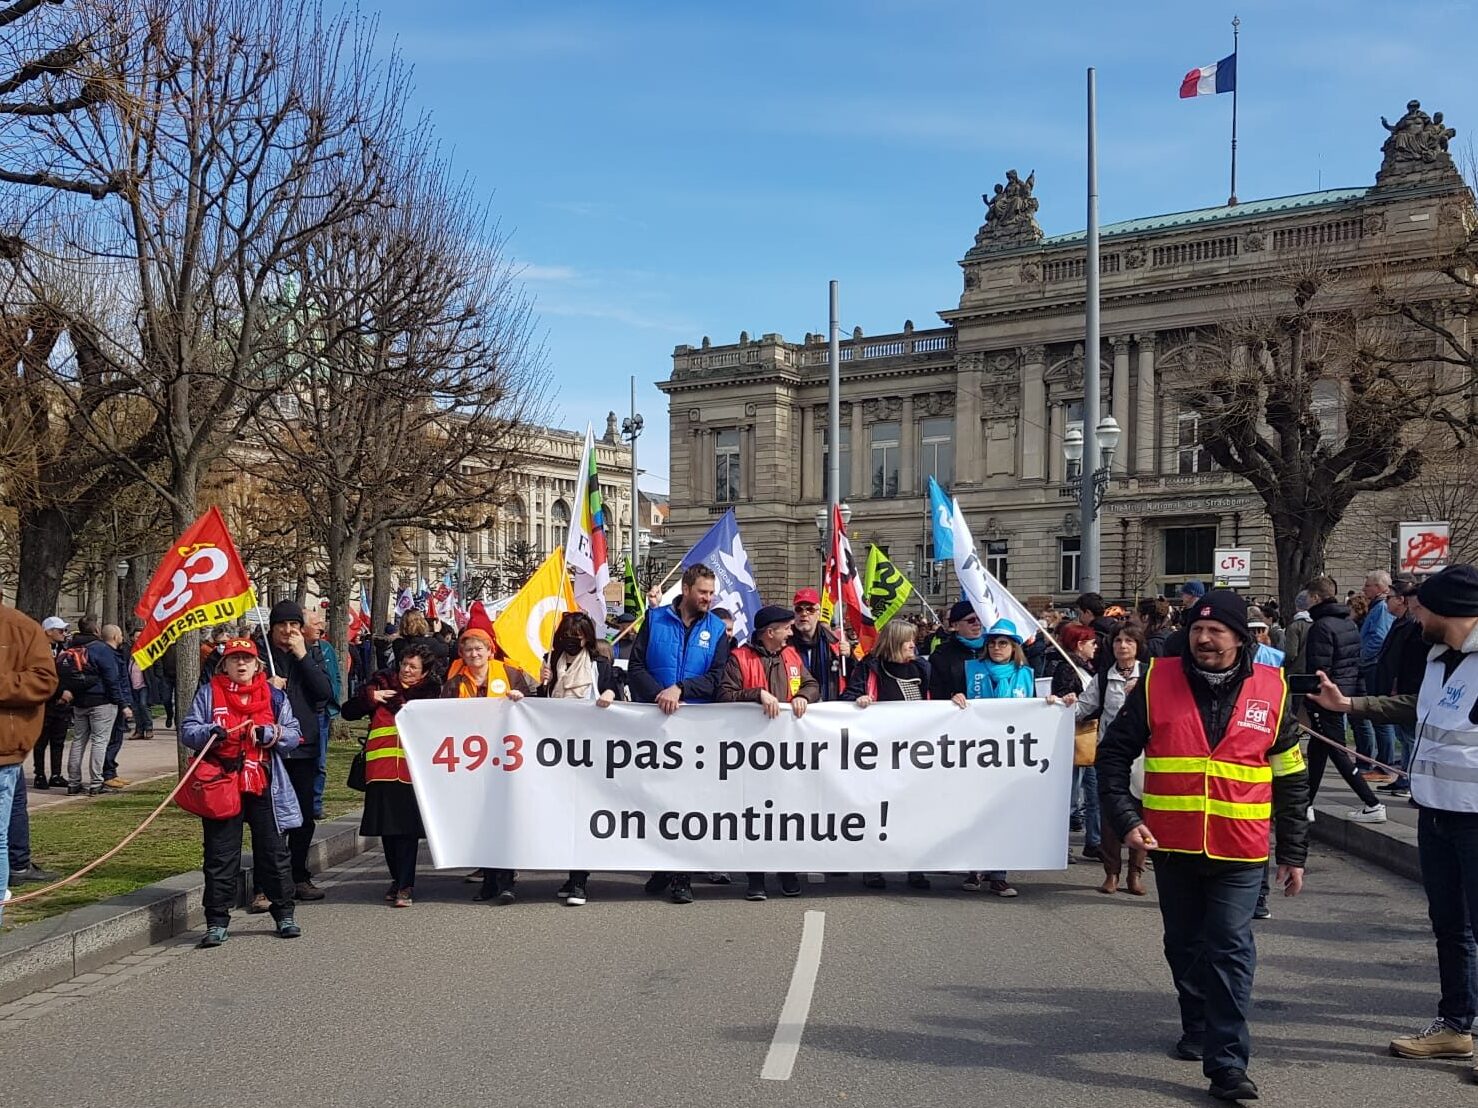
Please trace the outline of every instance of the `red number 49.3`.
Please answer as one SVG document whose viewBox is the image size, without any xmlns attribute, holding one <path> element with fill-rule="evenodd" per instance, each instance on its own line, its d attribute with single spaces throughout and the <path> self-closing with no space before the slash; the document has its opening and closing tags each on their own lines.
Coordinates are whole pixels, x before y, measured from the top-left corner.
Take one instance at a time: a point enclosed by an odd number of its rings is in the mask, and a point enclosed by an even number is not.
<svg viewBox="0 0 1478 1108">
<path fill-rule="evenodd" d="M 433 765 L 443 766 L 450 773 L 462 768 L 470 772 L 481 768 L 485 763 L 509 772 L 515 771 L 523 765 L 522 740 L 518 735 L 503 736 L 503 755 L 489 757 L 490 743 L 484 736 L 470 735 L 461 740 L 459 757 L 457 739 L 449 736 L 440 744 L 432 759 Z"/>
</svg>

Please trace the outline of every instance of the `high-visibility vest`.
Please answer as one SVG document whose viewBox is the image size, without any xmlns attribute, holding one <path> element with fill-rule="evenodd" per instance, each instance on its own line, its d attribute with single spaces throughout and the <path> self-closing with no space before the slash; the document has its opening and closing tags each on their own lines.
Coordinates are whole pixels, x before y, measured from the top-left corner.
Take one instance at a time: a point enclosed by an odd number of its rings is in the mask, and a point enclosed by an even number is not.
<svg viewBox="0 0 1478 1108">
<path fill-rule="evenodd" d="M 391 724 L 371 728 L 364 750 L 365 756 L 365 783 L 399 781 L 408 785 L 411 781 L 409 765 L 395 725 Z"/>
<path fill-rule="evenodd" d="M 763 659 L 758 651 L 747 644 L 736 649 L 733 653 L 738 662 L 744 689 L 759 689 L 770 691 Z M 804 681 L 806 673 L 800 654 L 794 647 L 787 646 L 782 649 L 780 656 L 786 672 L 789 699 L 794 699 Z"/>
<path fill-rule="evenodd" d="M 505 697 L 512 686 L 504 663 L 497 659 L 490 659 L 487 680 L 485 697 Z M 477 697 L 477 688 L 465 667 L 458 676 L 458 698 Z"/>
<path fill-rule="evenodd" d="M 1213 752 L 1181 658 L 1154 658 L 1145 676 L 1150 737 L 1145 752 L 1142 808 L 1145 821 L 1162 850 L 1237 862 L 1264 862 L 1268 858 L 1273 779 L 1303 770 L 1302 754 L 1297 746 L 1270 759 L 1269 752 L 1279 733 L 1287 687 L 1280 669 L 1257 664 L 1241 686 L 1224 735 Z"/>
</svg>

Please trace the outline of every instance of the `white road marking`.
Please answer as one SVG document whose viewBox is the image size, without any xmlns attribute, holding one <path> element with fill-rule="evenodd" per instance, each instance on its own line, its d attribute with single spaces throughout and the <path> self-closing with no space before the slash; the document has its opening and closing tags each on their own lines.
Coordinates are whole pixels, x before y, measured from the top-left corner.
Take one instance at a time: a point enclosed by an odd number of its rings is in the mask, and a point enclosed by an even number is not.
<svg viewBox="0 0 1478 1108">
<path fill-rule="evenodd" d="M 809 910 L 804 913 L 803 933 L 789 988 L 772 1041 L 761 1072 L 761 1079 L 782 1081 L 790 1079 L 801 1042 L 813 995 L 823 945 L 825 912 Z"/>
</svg>

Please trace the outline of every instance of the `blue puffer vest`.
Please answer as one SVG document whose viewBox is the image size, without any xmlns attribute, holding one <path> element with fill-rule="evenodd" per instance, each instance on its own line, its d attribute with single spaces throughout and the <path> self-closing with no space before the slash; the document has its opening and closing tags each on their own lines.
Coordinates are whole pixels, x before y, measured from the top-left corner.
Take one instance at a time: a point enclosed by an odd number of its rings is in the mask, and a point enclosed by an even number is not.
<svg viewBox="0 0 1478 1108">
<path fill-rule="evenodd" d="M 716 616 L 709 612 L 686 628 L 673 605 L 649 610 L 650 630 L 645 660 L 647 669 L 663 688 L 702 674 L 708 671 L 725 633 L 724 623 Z M 707 701 L 684 697 L 685 701 L 699 704 Z"/>
</svg>

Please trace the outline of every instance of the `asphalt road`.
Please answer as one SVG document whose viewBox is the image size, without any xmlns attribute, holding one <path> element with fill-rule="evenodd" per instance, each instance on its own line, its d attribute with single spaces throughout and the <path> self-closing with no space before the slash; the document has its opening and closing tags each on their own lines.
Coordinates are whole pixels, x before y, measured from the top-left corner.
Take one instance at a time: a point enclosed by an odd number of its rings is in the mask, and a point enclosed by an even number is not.
<svg viewBox="0 0 1478 1108">
<path fill-rule="evenodd" d="M 370 854 L 336 873 L 329 900 L 300 910 L 305 937 L 289 943 L 269 935 L 266 917 L 240 917 L 227 947 L 152 959 L 112 986 L 32 1018 L 0 1020 L 0 1089 L 13 1105 L 387 1105 L 750 1106 L 919 1106 L 1003 1103 L 1018 1107 L 1210 1104 L 1198 1064 L 1173 1061 L 1165 1051 L 1178 1032 L 1154 900 L 1097 894 L 1098 866 L 1020 876 L 1016 901 L 959 891 L 955 880 L 937 875 L 934 892 L 865 892 L 847 877 L 809 886 L 803 898 L 746 904 L 737 887 L 698 886 L 699 903 L 684 908 L 646 899 L 636 876 L 595 877 L 588 906 L 568 909 L 554 900 L 555 875 L 526 877 L 515 906 L 474 905 L 459 875 L 422 876 L 414 909 L 387 909 L 379 857 Z M 1467 1063 L 1399 1061 L 1385 1054 L 1389 1036 L 1423 1025 L 1435 1009 L 1435 961 L 1418 886 L 1321 848 L 1311 860 L 1305 896 L 1274 903 L 1275 919 L 1260 923 L 1253 1072 L 1266 1100 L 1291 1105 L 1478 1105 Z M 824 913 L 824 935 L 813 999 L 790 1080 L 760 1079 L 789 987 L 807 911 Z"/>
</svg>

